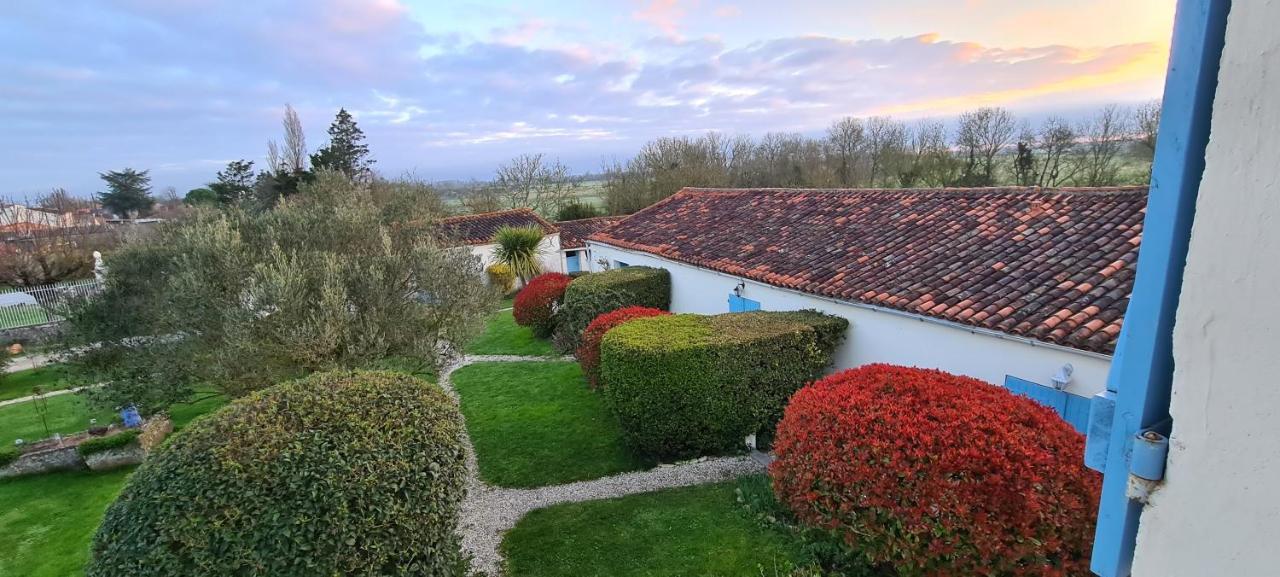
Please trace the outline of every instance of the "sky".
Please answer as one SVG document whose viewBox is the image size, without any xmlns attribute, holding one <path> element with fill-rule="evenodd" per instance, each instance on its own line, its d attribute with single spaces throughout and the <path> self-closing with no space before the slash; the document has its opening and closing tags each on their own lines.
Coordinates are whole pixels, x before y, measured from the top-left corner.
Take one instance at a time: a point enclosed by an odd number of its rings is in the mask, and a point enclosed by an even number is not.
<svg viewBox="0 0 1280 577">
<path fill-rule="evenodd" d="M 396 0 L 5 0 L 0 13 L 0 197 L 36 196 L 58 186 L 84 197 L 101 190 L 98 172 L 128 167 L 150 170 L 156 191 L 171 185 L 181 194 L 210 180 L 228 161 L 245 158 L 264 166 L 267 141 L 281 138 L 280 118 L 286 102 L 299 111 L 312 151 L 325 143 L 325 130 L 340 106 L 351 112 L 365 132 L 379 171 L 389 176 L 411 173 L 429 180 L 488 178 L 498 164 L 520 153 L 546 153 L 580 172 L 596 171 L 608 158 L 626 159 L 650 138 L 706 133 L 761 135 L 772 130 L 816 134 L 842 116 L 948 117 L 977 106 L 1003 106 L 1032 121 L 1052 114 L 1079 117 L 1106 103 L 1134 104 L 1160 96 L 1173 21 L 1173 0 L 598 0 L 585 2 Z"/>
</svg>

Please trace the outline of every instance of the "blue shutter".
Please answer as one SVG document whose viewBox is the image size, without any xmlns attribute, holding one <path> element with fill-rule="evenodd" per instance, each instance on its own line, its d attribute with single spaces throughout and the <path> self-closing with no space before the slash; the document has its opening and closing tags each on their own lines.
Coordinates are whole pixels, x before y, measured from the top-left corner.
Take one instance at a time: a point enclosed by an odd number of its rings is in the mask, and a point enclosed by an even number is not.
<svg viewBox="0 0 1280 577">
<path fill-rule="evenodd" d="M 1088 398 L 1075 395 L 1027 380 L 1007 375 L 1004 384 L 1005 388 L 1016 394 L 1030 398 L 1052 409 L 1079 432 L 1085 433 L 1088 425 L 1090 402 Z"/>
<path fill-rule="evenodd" d="M 575 251 L 566 255 L 566 264 L 567 272 L 571 273 L 580 271 L 579 258 L 579 252 Z"/>
<path fill-rule="evenodd" d="M 761 310 L 761 306 L 759 302 L 741 297 L 731 293 L 728 298 L 729 312 L 743 312 Z"/>
</svg>

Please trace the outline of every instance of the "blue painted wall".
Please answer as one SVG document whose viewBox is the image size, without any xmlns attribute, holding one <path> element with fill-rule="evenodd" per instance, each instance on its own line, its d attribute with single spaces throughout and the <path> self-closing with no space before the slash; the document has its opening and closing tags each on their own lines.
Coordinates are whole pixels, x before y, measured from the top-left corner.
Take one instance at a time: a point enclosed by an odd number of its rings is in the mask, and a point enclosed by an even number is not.
<svg viewBox="0 0 1280 577">
<path fill-rule="evenodd" d="M 1025 396 L 1051 408 L 1079 432 L 1085 433 L 1088 427 L 1090 402 L 1089 398 L 1084 397 L 1057 390 L 1051 387 L 1009 375 L 1004 380 L 1004 386 L 1013 393 Z"/>
<path fill-rule="evenodd" d="M 732 294 L 728 296 L 729 312 L 743 312 L 761 310 L 760 302 L 748 299 Z"/>
</svg>

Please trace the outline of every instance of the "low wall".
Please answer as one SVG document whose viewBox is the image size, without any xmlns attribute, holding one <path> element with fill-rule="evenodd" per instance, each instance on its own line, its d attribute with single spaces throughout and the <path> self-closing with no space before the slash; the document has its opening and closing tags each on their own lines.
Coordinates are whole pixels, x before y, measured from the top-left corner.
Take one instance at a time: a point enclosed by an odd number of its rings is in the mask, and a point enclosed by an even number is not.
<svg viewBox="0 0 1280 577">
<path fill-rule="evenodd" d="M 59 322 L 0 330 L 0 344 L 5 345 L 16 342 L 25 346 L 40 345 L 55 341 L 62 336 L 65 322 Z"/>
<path fill-rule="evenodd" d="M 7 466 L 0 468 L 0 479 L 64 470 L 77 470 L 86 468 L 85 461 L 78 453 L 75 446 L 64 446 L 25 453 Z"/>
</svg>

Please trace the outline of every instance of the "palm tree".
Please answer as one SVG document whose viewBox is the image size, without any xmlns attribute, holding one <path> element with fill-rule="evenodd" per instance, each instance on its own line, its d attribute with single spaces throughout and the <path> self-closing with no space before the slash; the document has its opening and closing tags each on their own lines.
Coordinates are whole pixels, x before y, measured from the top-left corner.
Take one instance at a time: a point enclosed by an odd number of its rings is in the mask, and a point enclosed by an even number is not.
<svg viewBox="0 0 1280 577">
<path fill-rule="evenodd" d="M 544 234 L 541 228 L 532 226 L 524 227 L 502 227 L 494 234 L 493 241 L 497 246 L 494 250 L 494 256 L 496 260 L 509 266 L 521 280 L 521 285 L 526 284 L 528 280 L 542 272 L 539 257 L 541 252 L 540 243 Z"/>
</svg>

